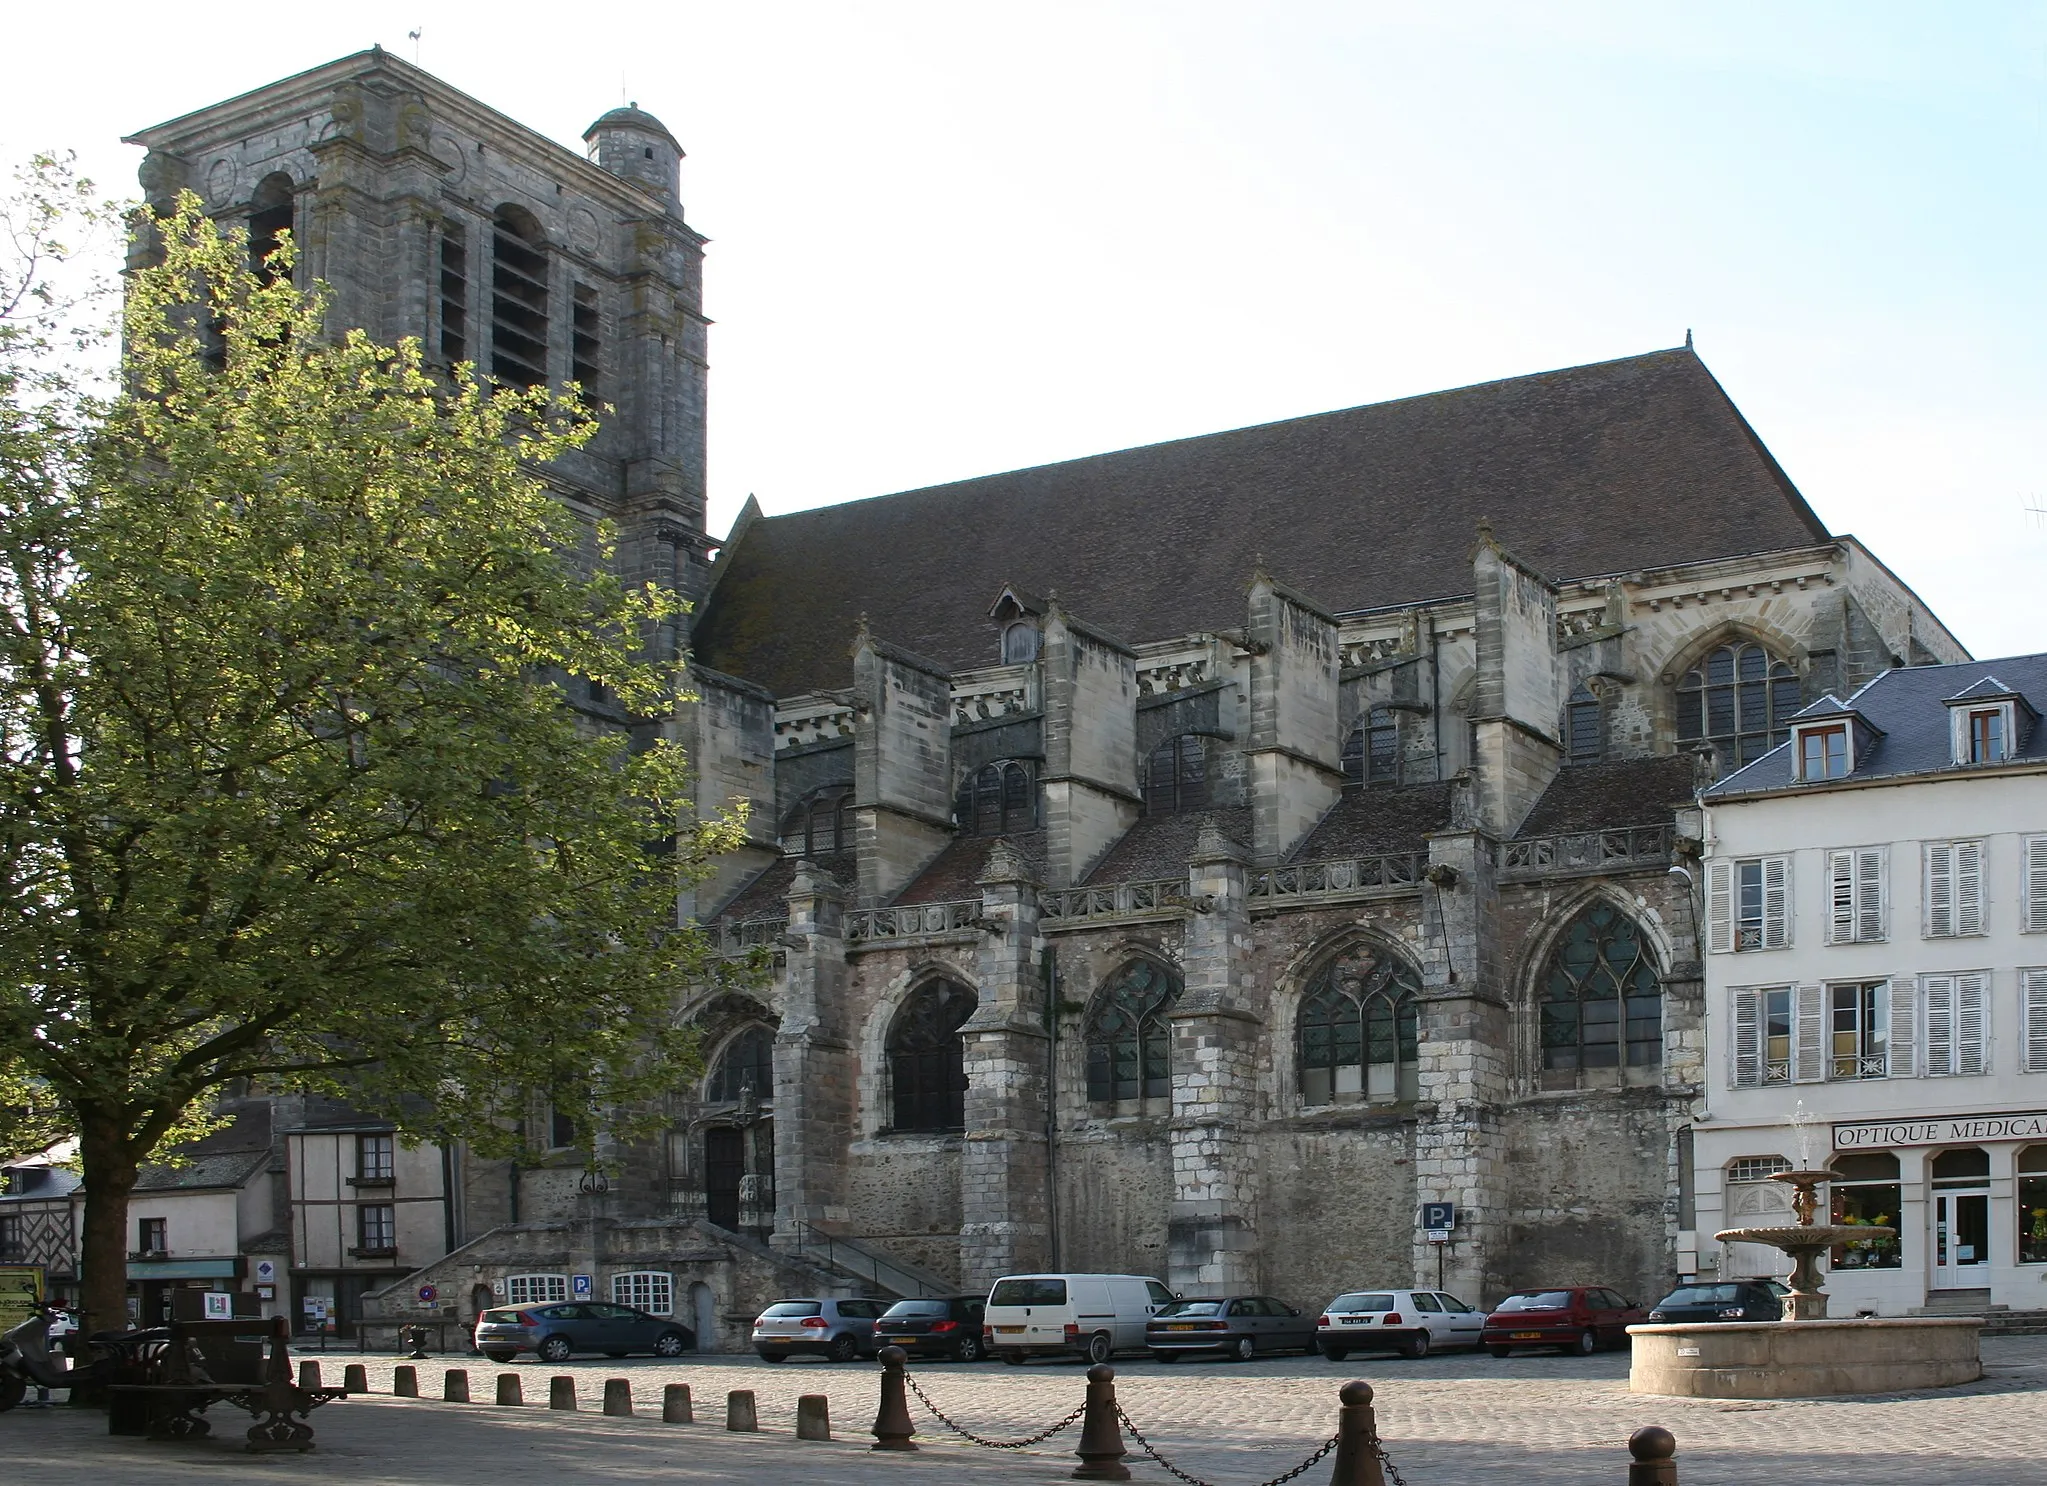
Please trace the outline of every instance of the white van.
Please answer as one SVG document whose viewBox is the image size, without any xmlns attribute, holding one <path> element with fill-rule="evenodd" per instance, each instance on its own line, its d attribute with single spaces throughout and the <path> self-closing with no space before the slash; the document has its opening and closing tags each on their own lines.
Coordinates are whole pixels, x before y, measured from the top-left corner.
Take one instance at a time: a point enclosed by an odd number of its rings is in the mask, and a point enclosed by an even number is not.
<svg viewBox="0 0 2047 1486">
<path fill-rule="evenodd" d="M 1178 1297 L 1156 1278 L 1132 1275 L 1067 1273 L 1018 1275 L 999 1278 L 989 1292 L 984 1319 L 985 1336 L 992 1354 L 1017 1365 L 1030 1356 L 1084 1356 L 1090 1363 L 1107 1361 L 1114 1352 L 1144 1350 L 1146 1321 L 1162 1306 Z"/>
</svg>

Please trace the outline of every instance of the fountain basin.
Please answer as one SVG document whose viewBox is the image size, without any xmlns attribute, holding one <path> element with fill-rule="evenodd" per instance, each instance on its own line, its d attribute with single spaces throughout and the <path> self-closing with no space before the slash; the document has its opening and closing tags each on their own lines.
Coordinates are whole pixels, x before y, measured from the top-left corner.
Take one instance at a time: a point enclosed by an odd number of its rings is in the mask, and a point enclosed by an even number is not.
<svg viewBox="0 0 2047 1486">
<path fill-rule="evenodd" d="M 1633 1352 L 1629 1388 L 1638 1393 L 1726 1399 L 1768 1399 L 1875 1393 L 1950 1386 L 1980 1379 L 1980 1318 L 1881 1318 L 1871 1319 L 1629 1326 Z"/>
</svg>

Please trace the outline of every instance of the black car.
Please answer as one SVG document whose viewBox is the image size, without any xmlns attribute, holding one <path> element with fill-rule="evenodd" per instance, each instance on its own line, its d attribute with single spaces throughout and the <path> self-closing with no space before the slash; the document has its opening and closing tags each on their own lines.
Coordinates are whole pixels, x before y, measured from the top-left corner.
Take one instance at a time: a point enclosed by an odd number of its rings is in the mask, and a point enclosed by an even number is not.
<svg viewBox="0 0 2047 1486">
<path fill-rule="evenodd" d="M 1682 1285 L 1656 1304 L 1646 1317 L 1650 1324 L 1691 1324 L 1705 1322 L 1768 1322 L 1782 1319 L 1782 1303 L 1771 1287 L 1763 1282 L 1730 1282 Z"/>
<path fill-rule="evenodd" d="M 958 1296 L 946 1298 L 907 1299 L 896 1302 L 875 1322 L 873 1339 L 876 1346 L 896 1345 L 912 1356 L 946 1356 L 962 1362 L 979 1361 L 988 1354 L 982 1333 L 985 1299 L 980 1296 Z"/>
</svg>

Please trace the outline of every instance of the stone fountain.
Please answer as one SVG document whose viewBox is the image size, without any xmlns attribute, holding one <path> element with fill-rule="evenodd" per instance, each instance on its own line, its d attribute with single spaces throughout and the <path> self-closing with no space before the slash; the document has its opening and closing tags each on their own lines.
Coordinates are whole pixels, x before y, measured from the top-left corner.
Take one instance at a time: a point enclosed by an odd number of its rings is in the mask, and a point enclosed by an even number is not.
<svg viewBox="0 0 2047 1486">
<path fill-rule="evenodd" d="M 1814 1218 L 1818 1204 L 1817 1188 L 1834 1175 L 1826 1169 L 1802 1169 L 1775 1173 L 1770 1179 L 1793 1187 L 1792 1207 L 1797 1224 L 1786 1226 L 1739 1228 L 1721 1231 L 1714 1236 L 1721 1242 L 1750 1242 L 1775 1247 L 1790 1256 L 1795 1264 L 1788 1282 L 1791 1292 L 1784 1302 L 1784 1320 L 1798 1322 L 1827 1320 L 1828 1303 L 1818 1265 L 1819 1256 L 1831 1247 L 1855 1240 L 1870 1240 L 1894 1237 L 1897 1230 L 1886 1226 L 1816 1224 Z"/>
</svg>

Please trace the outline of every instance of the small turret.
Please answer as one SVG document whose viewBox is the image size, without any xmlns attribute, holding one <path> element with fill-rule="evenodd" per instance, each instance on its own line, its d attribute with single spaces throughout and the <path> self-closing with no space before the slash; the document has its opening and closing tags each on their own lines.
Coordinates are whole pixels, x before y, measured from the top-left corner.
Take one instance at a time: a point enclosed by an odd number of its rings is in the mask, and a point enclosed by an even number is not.
<svg viewBox="0 0 2047 1486">
<path fill-rule="evenodd" d="M 588 158 L 613 174 L 651 186 L 679 209 L 679 170 L 684 151 L 658 118 L 637 108 L 637 103 L 611 110 L 595 121 L 583 135 Z"/>
</svg>

